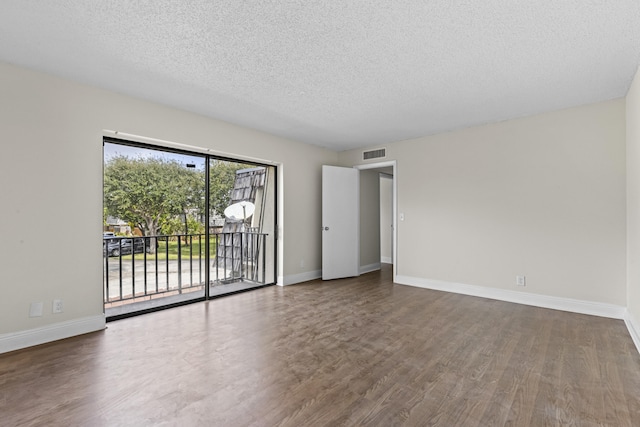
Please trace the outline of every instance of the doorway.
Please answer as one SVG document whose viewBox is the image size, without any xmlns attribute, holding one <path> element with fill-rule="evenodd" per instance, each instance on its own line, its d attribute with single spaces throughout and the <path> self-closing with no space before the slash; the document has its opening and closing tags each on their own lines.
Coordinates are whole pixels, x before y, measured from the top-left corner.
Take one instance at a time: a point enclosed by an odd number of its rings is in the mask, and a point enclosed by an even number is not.
<svg viewBox="0 0 640 427">
<path fill-rule="evenodd" d="M 393 176 L 387 172 L 379 172 L 380 208 L 380 262 L 383 264 L 393 264 L 393 231 L 394 227 L 393 218 Z"/>
<path fill-rule="evenodd" d="M 362 273 L 379 269 L 382 264 L 392 264 L 394 280 L 397 270 L 397 193 L 396 189 L 397 165 L 395 160 L 389 161 L 353 166 L 360 171 L 360 237 L 361 257 L 360 268 Z"/>
</svg>

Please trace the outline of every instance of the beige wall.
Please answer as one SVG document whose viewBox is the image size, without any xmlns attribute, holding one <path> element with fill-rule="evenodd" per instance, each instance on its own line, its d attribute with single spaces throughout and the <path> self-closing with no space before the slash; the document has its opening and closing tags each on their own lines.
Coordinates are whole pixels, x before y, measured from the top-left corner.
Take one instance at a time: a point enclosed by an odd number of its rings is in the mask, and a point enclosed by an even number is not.
<svg viewBox="0 0 640 427">
<path fill-rule="evenodd" d="M 398 221 L 397 274 L 404 277 L 433 280 L 626 306 L 625 244 L 625 100 L 606 102 L 386 145 L 388 160 L 397 160 L 396 172 L 398 213 L 404 213 L 405 221 Z M 339 153 L 339 163 L 346 166 L 361 164 L 361 149 Z M 526 287 L 515 287 L 516 274 L 526 276 Z"/>
<path fill-rule="evenodd" d="M 3 243 L 0 247 L 1 290 L 0 307 L 0 336 L 102 314 L 102 140 L 104 128 L 281 163 L 284 180 L 280 185 L 284 210 L 281 236 L 284 240 L 284 268 L 279 275 L 300 274 L 299 259 L 305 258 L 305 271 L 316 272 L 321 268 L 320 212 L 321 164 L 336 164 L 337 154 L 328 150 L 283 139 L 193 114 L 0 63 L 0 128 L 2 132 L 2 153 L 0 160 L 1 237 Z M 28 318 L 30 302 L 44 301 L 44 317 Z M 64 299 L 64 313 L 52 315 L 51 304 L 53 298 Z"/>
<path fill-rule="evenodd" d="M 634 321 L 637 329 L 640 325 L 640 278 L 640 70 L 636 75 L 633 83 L 628 93 L 626 101 L 627 173 L 627 250 L 627 303 L 628 313 Z"/>
<path fill-rule="evenodd" d="M 626 137 L 628 154 L 625 165 L 625 101 L 617 100 L 387 145 L 387 160 L 396 160 L 398 211 L 406 216 L 398 225 L 398 262 L 395 268 L 399 275 L 628 306 L 630 315 L 640 318 L 640 220 L 640 119 L 640 79 L 637 75 L 626 102 Z M 102 139 L 104 128 L 280 163 L 284 179 L 280 181 L 284 258 L 280 276 L 314 276 L 321 268 L 321 164 L 361 165 L 361 150 L 338 153 L 291 141 L 177 110 L 0 63 L 0 125 L 4 150 L 0 159 L 1 236 L 0 255 L 0 337 L 102 314 L 101 220 L 102 216 Z M 43 318 L 28 318 L 31 301 L 45 302 Z M 65 302 L 65 313 L 52 315 L 51 300 L 61 297 Z M 515 288 L 515 275 L 527 275 L 527 287 Z M 625 259 L 628 239 L 628 280 Z"/>
</svg>

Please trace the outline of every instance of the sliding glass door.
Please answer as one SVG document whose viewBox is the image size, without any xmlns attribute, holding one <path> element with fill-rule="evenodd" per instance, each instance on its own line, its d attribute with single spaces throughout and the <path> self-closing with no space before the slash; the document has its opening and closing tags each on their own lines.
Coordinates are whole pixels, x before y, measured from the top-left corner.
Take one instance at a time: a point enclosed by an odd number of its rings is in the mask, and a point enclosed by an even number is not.
<svg viewBox="0 0 640 427">
<path fill-rule="evenodd" d="M 103 242 L 104 292 L 105 314 L 112 319 L 276 283 L 276 167 L 243 162 L 206 155 L 106 138 L 104 142 L 104 190 Z"/>
<path fill-rule="evenodd" d="M 209 204 L 210 238 L 209 257 L 211 261 L 209 294 L 213 296 L 265 285 L 275 283 L 275 187 L 276 167 L 234 162 L 211 158 L 209 162 Z"/>
</svg>

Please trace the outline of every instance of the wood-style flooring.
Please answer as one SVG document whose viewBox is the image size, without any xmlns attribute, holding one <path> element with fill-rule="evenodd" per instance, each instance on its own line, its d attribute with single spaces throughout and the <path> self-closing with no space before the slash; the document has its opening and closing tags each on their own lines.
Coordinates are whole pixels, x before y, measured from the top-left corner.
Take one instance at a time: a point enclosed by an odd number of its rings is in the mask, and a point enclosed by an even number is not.
<svg viewBox="0 0 640 427">
<path fill-rule="evenodd" d="M 315 281 L 284 288 L 271 287 L 109 323 L 107 330 L 7 354 L 0 355 L 0 426 L 395 426 L 538 426 L 551 425 L 600 426 L 640 426 L 640 357 L 622 321 L 564 312 L 392 284 L 389 268 L 357 278 L 327 282 Z"/>
</svg>

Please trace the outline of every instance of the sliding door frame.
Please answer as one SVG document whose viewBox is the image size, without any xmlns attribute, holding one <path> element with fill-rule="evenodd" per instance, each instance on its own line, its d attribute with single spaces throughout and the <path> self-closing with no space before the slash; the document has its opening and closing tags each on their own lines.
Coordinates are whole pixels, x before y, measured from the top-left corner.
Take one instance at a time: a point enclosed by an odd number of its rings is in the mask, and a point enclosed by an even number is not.
<svg viewBox="0 0 640 427">
<path fill-rule="evenodd" d="M 223 296 L 247 291 L 277 284 L 278 277 L 279 257 L 278 247 L 279 243 L 279 209 L 279 188 L 278 184 L 279 172 L 279 166 L 275 164 L 263 163 L 259 161 L 232 157 L 189 150 L 118 138 L 104 135 L 102 144 L 109 143 L 138 148 L 202 158 L 205 162 L 205 252 L 205 287 L 204 297 L 195 298 L 191 300 L 148 309 L 122 316 L 117 316 L 117 318 L 128 317 L 153 311 L 217 298 Z M 268 168 L 269 173 L 273 173 L 273 188 L 274 196 L 272 201 L 274 213 L 273 232 L 273 273 L 270 282 L 249 289 L 234 291 L 221 295 L 210 296 L 211 261 L 210 246 L 210 187 L 209 183 L 210 175 L 210 160 L 233 162 Z M 104 183 L 103 185 L 103 200 L 104 198 Z M 115 317 L 107 320 L 116 320 Z M 103 166 L 104 164 L 104 153 L 103 155 Z"/>
</svg>

